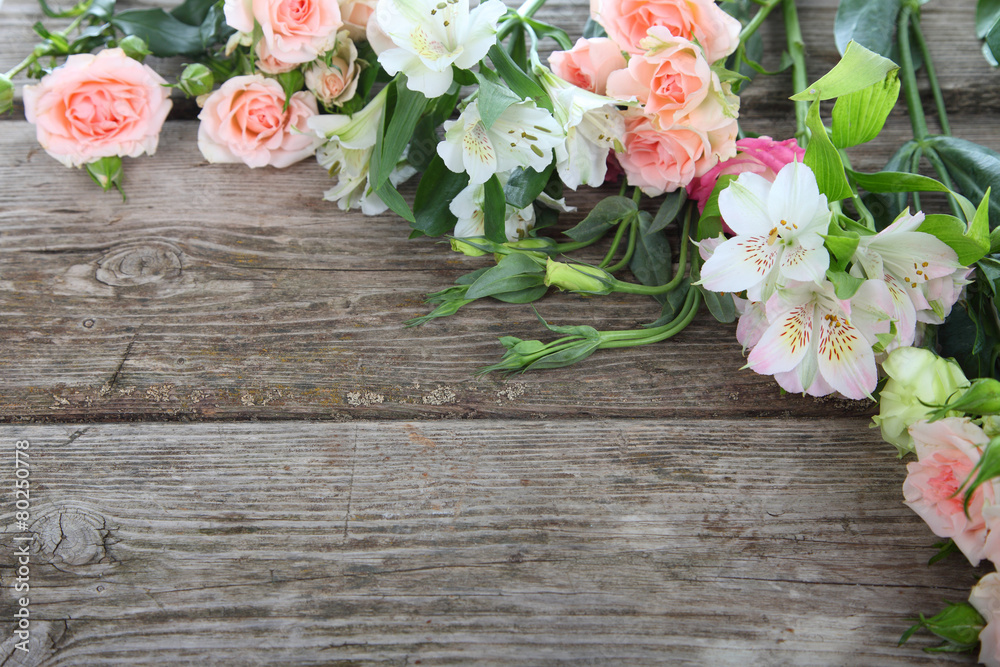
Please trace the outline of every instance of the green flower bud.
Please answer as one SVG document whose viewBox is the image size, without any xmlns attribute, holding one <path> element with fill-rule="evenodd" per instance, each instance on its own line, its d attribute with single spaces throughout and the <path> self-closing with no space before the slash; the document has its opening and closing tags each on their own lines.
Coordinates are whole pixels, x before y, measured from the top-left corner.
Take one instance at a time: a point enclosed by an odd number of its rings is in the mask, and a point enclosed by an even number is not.
<svg viewBox="0 0 1000 667">
<path fill-rule="evenodd" d="M 543 252 L 532 252 L 528 254 L 541 259 L 547 256 L 547 250 L 555 250 L 557 244 L 553 239 L 546 237 L 538 237 L 536 238 L 529 238 L 502 244 L 503 249 L 495 254 L 495 259 L 498 263 L 505 254 L 510 254 L 508 250 L 529 250 L 539 249 Z"/>
<path fill-rule="evenodd" d="M 570 264 L 554 261 L 549 257 L 546 266 L 544 284 L 548 286 L 554 286 L 562 290 L 579 293 L 604 295 L 613 292 L 612 284 L 615 279 L 601 268 L 578 264 Z"/>
<path fill-rule="evenodd" d="M 86 169 L 93 180 L 106 192 L 113 187 L 121 191 L 120 182 L 123 174 L 121 157 L 116 156 L 102 158 L 94 162 L 86 164 Z"/>
<path fill-rule="evenodd" d="M 880 413 L 872 419 L 881 429 L 883 439 L 896 446 L 901 455 L 914 450 L 914 445 L 908 431 L 909 426 L 922 419 L 927 419 L 934 409 L 928 406 L 941 405 L 947 402 L 957 390 L 971 385 L 956 362 L 939 357 L 932 352 L 919 348 L 906 347 L 894 350 L 883 364 L 883 369 L 889 377 L 880 395 Z"/>
<path fill-rule="evenodd" d="M 143 39 L 135 35 L 130 35 L 125 37 L 118 43 L 118 47 L 122 49 L 127 56 L 139 62 L 143 61 L 145 57 L 151 54 L 147 44 Z"/>
<path fill-rule="evenodd" d="M 14 86 L 10 78 L 3 74 L 0 74 L 0 114 L 6 113 L 8 111 L 12 108 L 14 96 Z"/>
<path fill-rule="evenodd" d="M 454 252 L 458 252 L 471 257 L 477 257 L 485 255 L 486 252 L 459 238 L 453 238 L 450 240 L 451 248 Z"/>
<path fill-rule="evenodd" d="M 942 405 L 929 415 L 929 419 L 934 420 L 944 417 L 948 411 L 955 411 L 975 416 L 1000 414 L 1000 382 L 991 378 L 981 378 L 974 381 L 970 387 L 958 397 Z"/>
<path fill-rule="evenodd" d="M 182 72 L 177 85 L 184 94 L 191 97 L 197 97 L 211 92 L 214 85 L 214 77 L 210 69 L 204 65 L 199 63 L 187 65 Z"/>
</svg>

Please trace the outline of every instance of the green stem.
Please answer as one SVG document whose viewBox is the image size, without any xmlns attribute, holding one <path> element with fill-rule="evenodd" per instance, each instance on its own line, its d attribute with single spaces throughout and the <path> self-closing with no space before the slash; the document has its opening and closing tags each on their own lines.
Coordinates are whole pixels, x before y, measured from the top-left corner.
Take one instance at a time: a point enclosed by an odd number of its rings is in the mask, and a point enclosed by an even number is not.
<svg viewBox="0 0 1000 667">
<path fill-rule="evenodd" d="M 902 83 L 913 132 L 914 139 L 919 142 L 926 138 L 929 134 L 917 85 L 909 38 L 912 10 L 911 6 L 904 6 L 900 13 L 897 30 L 897 34 L 903 78 Z"/>
<path fill-rule="evenodd" d="M 635 337 L 636 330 L 625 332 L 608 332 L 607 340 L 599 345 L 599 349 L 606 349 L 631 347 L 655 343 L 677 335 L 689 325 L 696 315 L 700 305 L 701 295 L 699 290 L 691 288 L 686 296 L 682 309 L 677 318 L 665 325 L 654 329 L 642 330 L 643 336 Z M 633 334 L 628 337 L 621 336 L 623 334 Z"/>
<path fill-rule="evenodd" d="M 798 93 L 805 89 L 808 85 L 805 55 L 805 47 L 797 12 L 795 0 L 783 0 L 783 10 L 785 24 L 787 49 L 792 59 L 792 76 L 793 92 Z M 796 131 L 795 136 L 799 145 L 805 147 L 808 139 L 806 126 L 808 111 L 808 101 L 795 101 Z"/>
<path fill-rule="evenodd" d="M 925 147 L 923 152 L 931 163 L 944 185 L 950 190 L 954 190 L 951 178 L 941 158 L 933 148 Z M 964 219 L 964 214 L 956 199 L 949 193 L 948 199 L 954 215 L 960 219 Z"/>
<path fill-rule="evenodd" d="M 629 240 L 627 246 L 626 251 L 622 259 L 617 263 L 605 269 L 610 273 L 614 273 L 622 269 L 630 262 L 635 250 L 638 232 L 638 224 L 634 222 L 630 226 Z"/>
<path fill-rule="evenodd" d="M 598 266 L 601 268 L 605 268 L 612 260 L 619 246 L 625 231 L 631 228 L 633 224 L 633 219 L 629 218 L 618 225 L 612 244 L 605 257 Z"/>
<path fill-rule="evenodd" d="M 739 46 L 742 47 L 745 43 L 760 27 L 771 12 L 782 0 L 768 0 L 757 12 L 742 30 L 739 37 Z"/>
<path fill-rule="evenodd" d="M 603 237 L 599 237 L 592 240 L 584 241 L 560 243 L 555 246 L 556 252 L 563 254 L 571 252 L 590 246 L 598 241 Z"/>
<path fill-rule="evenodd" d="M 516 11 L 516 17 L 508 14 L 506 19 L 500 26 L 497 32 L 497 40 L 502 42 L 517 26 L 524 25 L 523 19 L 530 18 L 544 5 L 547 0 L 526 0 Z"/>
<path fill-rule="evenodd" d="M 912 23 L 915 39 L 923 57 L 924 64 L 935 102 L 941 128 L 944 135 L 950 136 L 951 132 L 943 97 L 931 56 L 924 36 L 919 18 Z"/>
<path fill-rule="evenodd" d="M 39 48 L 43 45 L 38 45 L 28 56 L 15 66 L 4 74 L 7 79 L 11 78 L 38 60 L 39 58 L 50 54 L 43 52 L 39 52 Z M 81 14 L 72 21 L 66 29 L 55 34 L 64 38 L 77 29 L 88 14 Z"/>
<path fill-rule="evenodd" d="M 689 242 L 688 237 L 690 225 L 692 207 L 688 207 L 681 233 L 681 248 L 679 253 L 677 274 L 667 283 L 660 286 L 649 286 L 617 280 L 613 281 L 613 290 L 618 292 L 648 295 L 652 296 L 669 293 L 678 287 L 686 275 L 687 259 L 687 254 Z"/>
</svg>

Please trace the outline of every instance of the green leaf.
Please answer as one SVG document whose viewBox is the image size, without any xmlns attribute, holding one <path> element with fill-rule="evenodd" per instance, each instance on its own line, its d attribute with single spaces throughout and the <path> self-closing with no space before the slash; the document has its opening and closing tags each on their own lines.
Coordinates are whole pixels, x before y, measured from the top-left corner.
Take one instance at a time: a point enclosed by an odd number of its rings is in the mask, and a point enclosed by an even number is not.
<svg viewBox="0 0 1000 667">
<path fill-rule="evenodd" d="M 989 206 L 989 215 L 992 228 L 1000 224 L 1000 163 L 1000 153 L 969 141 L 947 136 L 931 136 L 925 140 L 943 161 L 955 185 L 971 201 L 980 201 L 989 187 L 996 195 L 992 196 Z"/>
<path fill-rule="evenodd" d="M 958 261 L 964 265 L 968 266 L 982 258 L 989 252 L 990 244 L 988 233 L 983 229 L 983 224 L 981 220 L 968 226 L 959 219 L 951 215 L 939 214 L 927 215 L 917 231 L 928 233 L 933 235 L 953 249 L 958 254 Z"/>
<path fill-rule="evenodd" d="M 732 181 L 736 179 L 738 175 L 726 174 L 719 177 L 708 199 L 699 219 L 696 234 L 696 240 L 700 241 L 709 238 L 714 238 L 723 232 L 721 213 L 718 204 L 719 195 Z"/>
<path fill-rule="evenodd" d="M 834 26 L 835 39 L 838 51 L 842 54 L 852 40 L 880 55 L 888 57 L 893 50 L 897 19 L 900 9 L 900 0 L 840 0 Z"/>
<path fill-rule="evenodd" d="M 498 177 L 494 174 L 484 185 L 485 198 L 484 205 L 484 234 L 489 240 L 499 243 L 503 243 L 507 241 L 505 226 L 506 216 L 506 202 L 504 198 L 503 188 L 499 181 Z"/>
<path fill-rule="evenodd" d="M 582 36 L 588 39 L 592 38 L 607 37 L 607 34 L 603 27 L 592 18 L 588 17 L 585 23 Z"/>
<path fill-rule="evenodd" d="M 673 276 L 671 247 L 665 232 L 661 230 L 652 231 L 653 220 L 649 213 L 641 211 L 638 216 L 638 230 L 634 252 L 629 264 L 629 268 L 633 274 L 643 285 L 656 286 L 667 284 Z M 668 295 L 656 295 L 657 300 L 663 303 Z"/>
<path fill-rule="evenodd" d="M 490 49 L 488 54 L 497 72 L 515 94 L 526 100 L 534 100 L 537 106 L 551 109 L 551 102 L 548 96 L 538 83 L 522 70 L 517 65 L 506 51 L 495 43 Z"/>
<path fill-rule="evenodd" d="M 733 295 L 729 293 L 717 293 L 699 286 L 698 289 L 702 292 L 702 296 L 708 309 L 715 319 L 722 323 L 732 323 L 736 318 L 736 314 L 735 303 L 733 299 Z"/>
<path fill-rule="evenodd" d="M 880 133 L 889 114 L 895 105 L 900 91 L 900 82 L 898 78 L 898 71 L 894 70 L 882 81 L 862 90 L 838 98 L 832 113 L 832 141 L 835 146 L 842 149 L 871 141 Z"/>
<path fill-rule="evenodd" d="M 89 0 L 82 0 L 69 9 L 62 11 L 53 10 L 45 0 L 39 0 L 39 5 L 45 16 L 52 18 L 71 18 L 79 16 L 87 12 L 91 4 Z"/>
<path fill-rule="evenodd" d="M 654 328 L 666 325 L 674 321 L 681 313 L 690 287 L 690 283 L 688 279 L 684 278 L 677 288 L 668 293 L 662 303 L 661 316 L 655 321 L 649 324 L 643 325 L 644 328 Z"/>
<path fill-rule="evenodd" d="M 561 28 L 537 20 L 533 18 L 523 18 L 524 23 L 530 26 L 540 40 L 547 37 L 551 38 L 564 50 L 571 50 L 573 43 L 566 31 Z"/>
<path fill-rule="evenodd" d="M 171 15 L 183 23 L 194 26 L 198 26 L 202 24 L 208 15 L 210 10 L 217 2 L 217 0 L 185 0 L 184 2 L 170 11 Z"/>
<path fill-rule="evenodd" d="M 520 304 L 529 303 L 536 301 L 543 297 L 548 292 L 548 287 L 543 283 L 537 286 L 525 288 L 524 289 L 492 295 L 493 298 L 506 303 Z"/>
<path fill-rule="evenodd" d="M 884 80 L 890 71 L 899 68 L 892 61 L 869 50 L 856 42 L 851 42 L 847 45 L 843 58 L 825 75 L 804 90 L 794 95 L 789 99 L 800 101 L 825 100 L 849 94 L 863 89 Z"/>
<path fill-rule="evenodd" d="M 677 218 L 686 199 L 686 190 L 683 188 L 679 188 L 674 192 L 665 195 L 663 201 L 654 218 L 649 228 L 648 233 L 653 233 L 663 230 Z"/>
<path fill-rule="evenodd" d="M 977 4 L 975 17 L 976 35 L 979 39 L 983 39 L 997 23 L 1000 19 L 1000 0 L 978 0 Z"/>
<path fill-rule="evenodd" d="M 938 548 L 938 552 L 928 560 L 928 566 L 933 565 L 942 560 L 952 553 L 958 552 L 960 551 L 953 539 L 949 538 L 949 539 L 934 544 L 934 547 Z"/>
<path fill-rule="evenodd" d="M 152 54 L 157 57 L 168 57 L 178 55 L 198 56 L 204 52 L 199 27 L 184 23 L 161 9 L 136 9 L 119 12 L 110 18 L 110 24 L 127 35 L 136 35 L 146 42 Z"/>
<path fill-rule="evenodd" d="M 972 605 L 966 602 L 956 603 L 945 602 L 949 605 L 941 612 L 930 618 L 926 618 L 921 614 L 918 623 L 907 630 L 899 641 L 900 645 L 904 643 L 918 630 L 922 628 L 945 640 L 946 644 L 929 651 L 934 652 L 961 652 L 975 649 L 979 642 L 979 634 L 987 623 Z"/>
<path fill-rule="evenodd" d="M 467 186 L 469 178 L 467 173 L 455 173 L 448 170 L 441 158 L 436 156 L 424 171 L 417 189 L 414 204 L 414 221 L 410 226 L 428 236 L 439 236 L 453 230 L 458 218 L 449 210 L 449 204 L 459 192 Z"/>
<path fill-rule="evenodd" d="M 825 195 L 830 203 L 851 197 L 852 191 L 846 177 L 843 163 L 840 154 L 828 136 L 819 114 L 819 101 L 814 101 L 810 106 L 807 118 L 807 126 L 811 133 L 804 159 L 804 163 L 811 168 L 815 175 L 820 192 Z"/>
<path fill-rule="evenodd" d="M 841 270 L 837 271 L 828 268 L 827 277 L 834 285 L 837 298 L 846 300 L 852 298 L 857 291 L 865 281 L 863 279 L 855 277 Z"/>
<path fill-rule="evenodd" d="M 544 171 L 538 172 L 533 169 L 519 167 L 513 170 L 504 188 L 504 195 L 507 203 L 516 208 L 523 209 L 531 205 L 546 187 L 555 168 L 554 160 Z"/>
<path fill-rule="evenodd" d="M 378 195 L 382 200 L 391 210 L 404 219 L 411 223 L 411 227 L 415 222 L 414 216 L 409 206 L 393 185 L 388 180 L 375 190 Z"/>
<path fill-rule="evenodd" d="M 545 270 L 529 257 L 523 254 L 517 253 L 504 256 L 497 265 L 484 272 L 467 290 L 466 298 L 477 298 L 538 287 L 544 279 Z"/>
<path fill-rule="evenodd" d="M 589 340 L 600 341 L 600 334 L 594 327 L 587 325 L 553 325 L 544 320 L 541 316 L 536 314 L 539 319 L 548 330 L 567 336 L 575 335 Z"/>
<path fill-rule="evenodd" d="M 839 234 L 834 233 L 824 237 L 826 247 L 834 259 L 836 270 L 843 271 L 853 256 L 859 244 L 860 235 L 855 232 L 841 232 L 834 223 L 831 227 L 831 231 L 836 232 L 840 232 Z"/>
<path fill-rule="evenodd" d="M 374 153 L 371 160 L 369 177 L 371 186 L 377 191 L 388 179 L 413 136 L 414 130 L 428 102 L 427 98 L 420 92 L 410 90 L 401 78 L 397 78 L 394 85 L 396 99 L 391 118 L 387 122 L 388 110 L 383 114 L 382 125 L 384 132 L 378 133 Z"/>
<path fill-rule="evenodd" d="M 564 233 L 578 242 L 586 242 L 596 240 L 602 236 L 619 221 L 638 210 L 637 206 L 632 199 L 620 196 L 612 196 L 601 200 L 581 222 L 573 228 Z"/>
<path fill-rule="evenodd" d="M 884 171 L 871 174 L 852 171 L 848 171 L 851 179 L 858 186 L 871 192 L 886 193 L 913 192 L 939 192 L 946 193 L 951 192 L 946 186 L 933 178 L 911 173 Z"/>
<path fill-rule="evenodd" d="M 482 68 L 478 74 L 479 86 L 478 105 L 482 122 L 485 128 L 489 129 L 498 118 L 512 105 L 521 102 L 522 98 L 500 83 L 495 74 L 490 70 Z"/>
</svg>

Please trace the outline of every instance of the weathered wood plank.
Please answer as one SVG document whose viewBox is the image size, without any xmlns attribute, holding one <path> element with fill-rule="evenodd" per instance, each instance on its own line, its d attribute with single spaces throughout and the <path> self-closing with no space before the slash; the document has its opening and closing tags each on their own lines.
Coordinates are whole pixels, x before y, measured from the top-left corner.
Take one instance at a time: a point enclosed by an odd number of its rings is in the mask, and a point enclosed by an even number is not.
<svg viewBox="0 0 1000 667">
<path fill-rule="evenodd" d="M 499 334 L 546 338 L 530 307 L 487 302 L 470 306 L 456 316 L 412 330 L 402 328 L 403 320 L 428 311 L 420 300 L 483 262 L 458 256 L 429 239 L 408 241 L 406 224 L 391 215 L 371 217 L 344 213 L 320 197 L 330 181 L 312 161 L 281 171 L 205 164 L 197 152 L 195 122 L 168 123 L 158 155 L 128 162 L 127 201 L 100 193 L 82 171 L 63 168 L 37 148 L 30 125 L 9 121 L 0 139 L 0 205 L 0 416 L 2 420 L 240 419 L 450 416 L 634 416 L 828 414 L 831 409 L 864 410 L 865 406 L 782 396 L 770 380 L 739 369 L 744 362 L 732 329 L 704 316 L 677 339 L 641 350 L 600 352 L 576 368 L 520 377 L 508 385 L 495 378 L 475 379 L 475 370 L 500 358 Z M 554 294 L 538 305 L 541 313 L 555 323 L 586 322 L 605 329 L 632 328 L 657 317 L 653 301 L 633 296 L 593 299 Z M 956 130 L 1000 148 L 997 125 L 967 116 L 955 119 Z M 886 158 L 900 130 L 895 129 L 883 143 L 856 155 L 858 169 L 877 169 L 870 156 L 880 149 Z M 570 196 L 580 210 L 567 220 L 578 220 L 604 192 L 589 190 Z"/>
<path fill-rule="evenodd" d="M 918 650 L 928 639 L 899 650 L 894 643 L 915 612 L 937 609 L 942 598 L 962 599 L 978 574 L 958 556 L 928 569 L 934 536 L 900 501 L 903 466 L 861 419 L 762 420 L 627 420 L 584 423 L 511 421 L 323 424 L 292 422 L 246 425 L 175 425 L 0 426 L 0 450 L 25 437 L 31 442 L 31 531 L 35 537 L 30 573 L 33 664 L 86 665 L 203 664 L 664 664 L 968 664 L 968 657 L 931 657 Z M 12 538 L 23 535 L 13 521 L 12 466 L 3 466 L 0 576 L 4 608 L 12 609 Z M 0 628 L 10 638 L 10 614 L 4 613 Z"/>
</svg>

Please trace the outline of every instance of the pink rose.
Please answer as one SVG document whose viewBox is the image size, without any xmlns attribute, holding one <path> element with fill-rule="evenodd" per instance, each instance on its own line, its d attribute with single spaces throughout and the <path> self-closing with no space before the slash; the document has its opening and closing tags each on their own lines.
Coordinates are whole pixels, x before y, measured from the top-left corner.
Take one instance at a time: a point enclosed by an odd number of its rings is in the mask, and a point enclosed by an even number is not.
<svg viewBox="0 0 1000 667">
<path fill-rule="evenodd" d="M 273 56 L 269 50 L 266 41 L 262 40 L 257 42 L 254 48 L 257 55 L 256 65 L 258 69 L 267 74 L 275 75 L 289 72 L 297 68 L 300 65 L 296 63 L 288 63 L 280 61 Z"/>
<path fill-rule="evenodd" d="M 694 125 L 707 132 L 726 124 L 738 115 L 738 98 L 732 95 L 728 86 L 723 86 L 696 44 L 684 39 L 671 36 L 663 26 L 650 28 L 649 36 L 642 41 L 649 50 L 632 56 L 626 69 L 615 71 L 608 77 L 607 95 L 622 100 L 637 100 L 643 104 L 644 113 L 655 118 L 660 126 L 665 129 L 677 124 Z"/>
<path fill-rule="evenodd" d="M 336 51 L 330 58 L 330 66 L 323 61 L 316 61 L 304 73 L 306 87 L 313 93 L 320 102 L 327 106 L 341 105 L 353 98 L 357 87 L 360 68 L 356 63 L 357 49 L 345 30 L 339 34 Z"/>
<path fill-rule="evenodd" d="M 1000 573 L 993 572 L 984 576 L 973 588 L 970 593 L 969 602 L 984 618 L 987 624 L 979 634 L 980 645 L 979 663 L 991 667 L 1000 667 Z"/>
<path fill-rule="evenodd" d="M 676 128 L 665 131 L 657 129 L 650 118 L 635 112 L 626 112 L 626 129 L 622 141 L 625 151 L 616 154 L 630 185 L 638 187 L 649 196 L 657 196 L 687 185 L 697 174 L 699 165 L 711 148 L 707 134 L 685 128 Z"/>
<path fill-rule="evenodd" d="M 282 169 L 313 154 L 321 139 L 308 132 L 307 119 L 317 114 L 316 99 L 305 91 L 294 93 L 286 111 L 284 110 L 285 96 L 280 84 L 276 81 L 259 75 L 233 77 L 208 97 L 199 116 L 198 146 L 204 157 L 212 163 L 231 163 L 242 162 L 251 167 L 274 166 Z"/>
<path fill-rule="evenodd" d="M 339 5 L 344 28 L 348 31 L 351 39 L 357 42 L 365 39 L 368 22 L 375 10 L 378 0 L 342 0 Z"/>
<path fill-rule="evenodd" d="M 121 48 L 103 50 L 97 54 L 79 54 L 69 56 L 64 64 L 42 78 L 38 84 L 24 87 L 25 118 L 36 127 L 37 140 L 47 153 L 65 165 L 78 167 L 107 156 L 136 157 L 144 153 L 155 154 L 161 128 L 171 108 L 169 89 L 163 86 L 166 82 L 150 68 L 125 55 Z"/>
<path fill-rule="evenodd" d="M 746 172 L 758 174 L 772 182 L 782 167 L 794 161 L 803 161 L 805 150 L 800 148 L 793 138 L 778 143 L 766 135 L 758 138 L 745 138 L 735 142 L 737 150 L 735 157 L 718 164 L 703 175 L 694 179 L 687 187 L 688 198 L 698 201 L 698 210 L 702 212 L 720 176 L 725 175 L 736 175 Z"/>
<path fill-rule="evenodd" d="M 275 63 L 294 65 L 312 61 L 332 48 L 337 32 L 343 25 L 339 5 L 336 0 L 225 0 L 224 11 L 227 23 L 236 30 L 248 34 L 254 31 L 254 21 L 260 24 L 269 60 L 265 61 L 271 66 Z"/>
<path fill-rule="evenodd" d="M 908 475 L 903 485 L 904 502 L 923 519 L 937 536 L 952 539 L 974 567 L 984 558 L 1000 562 L 1000 533 L 991 530 L 1000 514 L 995 504 L 999 491 L 994 482 L 983 483 L 972 495 L 967 518 L 963 508 L 965 494 L 955 495 L 981 457 L 983 447 L 990 439 L 967 418 L 947 418 L 932 423 L 922 420 L 908 427 L 919 461 L 907 464 Z"/>
<path fill-rule="evenodd" d="M 644 50 L 639 44 L 652 26 L 665 26 L 672 35 L 697 42 L 703 49 L 707 60 L 712 64 L 732 53 L 738 45 L 741 26 L 739 21 L 728 15 L 711 0 L 601 0 L 596 10 L 597 18 L 608 34 L 623 50 L 638 54 Z"/>
<path fill-rule="evenodd" d="M 605 95 L 608 76 L 614 71 L 626 67 L 626 61 L 619 46 L 613 41 L 607 38 L 594 38 L 588 39 L 580 38 L 570 51 L 554 51 L 549 58 L 551 69 L 557 76 L 578 87 L 600 95 Z"/>
</svg>

